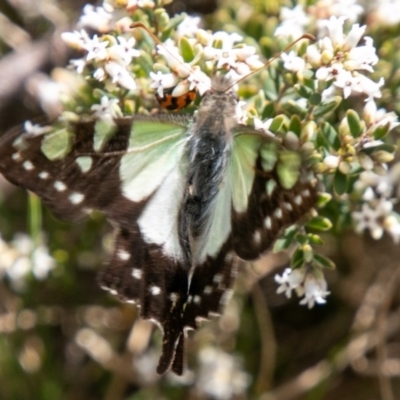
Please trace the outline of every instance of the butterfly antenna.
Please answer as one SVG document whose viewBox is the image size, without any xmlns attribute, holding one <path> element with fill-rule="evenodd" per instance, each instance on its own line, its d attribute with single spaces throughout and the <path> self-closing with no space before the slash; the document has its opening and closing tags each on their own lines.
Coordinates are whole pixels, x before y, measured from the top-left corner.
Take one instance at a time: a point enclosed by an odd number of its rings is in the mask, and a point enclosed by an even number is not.
<svg viewBox="0 0 400 400">
<path fill-rule="evenodd" d="M 317 40 L 316 39 L 313 35 L 306 33 L 288 45 L 282 50 L 277 54 L 271 58 L 260 67 L 246 75 L 242 77 L 226 89 L 227 90 L 231 89 L 232 87 L 236 85 L 240 82 L 248 78 L 248 77 L 257 73 L 261 70 L 270 65 L 272 62 L 281 57 L 281 55 L 292 47 L 301 40 L 306 39 L 313 41 Z"/>
</svg>

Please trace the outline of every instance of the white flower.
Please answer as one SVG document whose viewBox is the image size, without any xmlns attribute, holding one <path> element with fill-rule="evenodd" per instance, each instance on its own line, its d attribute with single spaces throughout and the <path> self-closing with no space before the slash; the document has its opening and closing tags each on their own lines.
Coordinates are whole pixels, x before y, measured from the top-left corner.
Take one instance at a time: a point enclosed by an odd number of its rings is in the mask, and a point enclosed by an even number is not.
<svg viewBox="0 0 400 400">
<path fill-rule="evenodd" d="M 105 69 L 106 71 L 112 79 L 112 82 L 117 84 L 129 90 L 135 90 L 137 86 L 133 76 L 128 70 L 116 62 L 112 61 L 105 64 Z"/>
<path fill-rule="evenodd" d="M 275 275 L 275 281 L 281 285 L 277 288 L 277 293 L 285 293 L 286 297 L 290 298 L 292 290 L 296 291 L 298 297 L 305 296 L 300 302 L 301 305 L 306 305 L 311 308 L 316 304 L 322 304 L 326 302 L 325 298 L 329 293 L 327 290 L 327 284 L 322 272 L 318 269 L 309 268 L 305 266 L 294 270 L 288 268 L 283 272 L 282 276 Z"/>
<path fill-rule="evenodd" d="M 277 290 L 278 294 L 284 292 L 286 297 L 290 299 L 292 290 L 297 290 L 301 285 L 304 280 L 305 276 L 305 268 L 299 268 L 294 270 L 290 268 L 286 268 L 280 277 L 277 273 L 274 278 L 276 282 L 280 285 Z"/>
<path fill-rule="evenodd" d="M 304 284 L 304 298 L 300 302 L 301 305 L 307 305 L 310 310 L 313 306 L 314 308 L 315 303 L 320 304 L 326 304 L 326 299 L 325 301 L 326 296 L 331 293 L 325 289 L 327 289 L 327 283 L 323 276 L 317 277 L 311 274 L 307 274 Z"/>
<path fill-rule="evenodd" d="M 39 136 L 49 132 L 53 129 L 49 126 L 43 126 L 36 124 L 32 124 L 32 122 L 28 120 L 24 123 L 24 133 L 30 136 Z"/>
<path fill-rule="evenodd" d="M 95 60 L 100 61 L 105 59 L 108 57 L 108 53 L 106 49 L 108 45 L 107 41 L 100 42 L 98 36 L 94 35 L 92 39 L 84 44 L 82 47 L 87 51 L 86 60 L 87 61 Z"/>
<path fill-rule="evenodd" d="M 158 73 L 150 72 L 150 77 L 153 81 L 150 85 L 151 88 L 155 89 L 158 95 L 162 98 L 164 97 L 164 89 L 171 88 L 175 86 L 176 86 L 179 81 L 178 77 L 174 74 L 173 73 L 169 73 L 165 74 L 160 71 L 156 71 Z"/>
<path fill-rule="evenodd" d="M 189 83 L 189 89 L 191 90 L 196 89 L 198 93 L 199 93 L 201 97 L 206 91 L 210 90 L 211 86 L 211 81 L 210 77 L 205 74 L 198 66 L 194 66 L 191 71 L 190 75 L 188 76 L 187 80 Z"/>
<path fill-rule="evenodd" d="M 95 114 L 98 118 L 102 119 L 106 119 L 106 120 L 118 117 L 121 113 L 121 111 L 118 105 L 119 101 L 118 99 L 111 99 L 106 96 L 102 96 L 100 104 L 95 104 L 91 106 L 91 109 Z"/>
<path fill-rule="evenodd" d="M 87 65 L 85 60 L 83 59 L 74 59 L 70 60 L 70 65 L 75 69 L 78 74 L 82 74 L 86 66 Z"/>
<path fill-rule="evenodd" d="M 383 222 L 385 230 L 392 238 L 393 240 L 396 244 L 400 242 L 400 222 L 398 218 L 397 218 L 393 215 L 389 215 L 389 216 L 385 218 L 384 222 Z"/>
<path fill-rule="evenodd" d="M 103 7 L 95 7 L 92 5 L 88 4 L 83 7 L 83 14 L 78 22 L 78 26 L 90 28 L 99 32 L 104 33 L 110 31 L 111 27 L 110 26 L 110 22 L 112 19 L 112 13 L 111 13 Z M 112 9 L 108 4 L 108 8 L 110 8 L 110 12 Z"/>
<path fill-rule="evenodd" d="M 62 40 L 69 46 L 72 48 L 79 50 L 83 50 L 85 48 L 82 46 L 88 42 L 90 42 L 90 38 L 87 33 L 84 29 L 79 30 L 81 31 L 67 32 L 63 32 L 61 35 Z"/>
<path fill-rule="evenodd" d="M 388 216 L 392 212 L 393 205 L 391 201 L 384 199 L 380 199 L 375 207 L 371 208 L 369 204 L 363 203 L 361 211 L 356 211 L 352 213 L 352 217 L 356 224 L 355 229 L 357 233 L 362 233 L 365 229 L 369 230 L 371 235 L 373 239 L 377 240 L 381 238 L 383 234 L 384 230 L 382 225 L 384 218 Z"/>
<path fill-rule="evenodd" d="M 356 21 L 360 15 L 364 13 L 364 9 L 361 5 L 357 4 L 357 0 L 318 0 L 314 6 L 316 8 L 315 15 L 318 15 L 322 13 L 331 16 L 345 16 L 352 22 Z"/>
<path fill-rule="evenodd" d="M 108 50 L 109 56 L 113 59 L 120 62 L 126 66 L 130 64 L 132 60 L 132 58 L 140 56 L 140 51 L 134 48 L 136 41 L 134 37 L 129 38 L 128 40 L 122 36 L 117 36 L 118 44 L 111 46 Z"/>
<path fill-rule="evenodd" d="M 107 75 L 105 70 L 102 68 L 100 67 L 96 69 L 93 74 L 94 79 L 95 79 L 101 82 L 105 80 Z"/>
<path fill-rule="evenodd" d="M 219 349 L 212 347 L 205 347 L 199 353 L 199 365 L 200 367 L 196 384 L 197 391 L 204 397 L 220 400 L 227 400 L 242 397 L 250 383 L 249 375 L 242 369 L 240 361 L 235 357 Z"/>
<path fill-rule="evenodd" d="M 127 4 L 126 9 L 131 12 L 138 8 L 149 8 L 151 9 L 155 7 L 155 4 L 153 0 L 129 0 Z"/>
<path fill-rule="evenodd" d="M 266 135 L 271 137 L 275 137 L 275 134 L 268 129 L 273 121 L 273 118 L 270 118 L 263 122 L 259 118 L 255 117 L 253 120 L 254 126 L 255 129 L 265 131 L 263 132 L 267 134 Z"/>
<path fill-rule="evenodd" d="M 201 18 L 196 16 L 197 17 L 194 17 L 187 15 L 184 19 L 177 27 L 177 32 L 178 36 L 193 36 L 198 32 L 201 21 Z"/>
<path fill-rule="evenodd" d="M 304 59 L 298 56 L 296 52 L 292 51 L 288 54 L 282 52 L 281 57 L 284 63 L 284 68 L 290 71 L 295 72 L 303 71 L 305 67 L 306 64 Z"/>
<path fill-rule="evenodd" d="M 377 109 L 377 106 L 374 100 L 370 99 L 366 103 L 363 110 L 363 115 L 364 119 L 369 125 L 371 130 L 375 130 L 379 126 L 384 126 L 389 125 L 389 131 L 400 125 L 397 115 L 393 112 L 388 112 L 384 109 Z"/>
<path fill-rule="evenodd" d="M 280 14 L 281 24 L 277 28 L 273 36 L 283 36 L 289 38 L 296 39 L 301 36 L 304 32 L 304 27 L 308 25 L 310 17 L 305 13 L 302 5 L 297 5 L 292 9 L 283 6 Z"/>
<path fill-rule="evenodd" d="M 392 26 L 400 24 L 400 0 L 381 0 L 373 2 L 372 6 L 373 12 L 371 12 L 371 16 L 377 25 L 382 26 Z"/>
<path fill-rule="evenodd" d="M 378 60 L 375 47 L 373 46 L 373 42 L 371 38 L 365 36 L 364 40 L 366 44 L 365 46 L 361 46 L 350 48 L 347 59 L 344 63 L 346 69 L 351 70 L 357 70 L 362 69 L 373 73 L 373 65 L 377 64 Z"/>
</svg>

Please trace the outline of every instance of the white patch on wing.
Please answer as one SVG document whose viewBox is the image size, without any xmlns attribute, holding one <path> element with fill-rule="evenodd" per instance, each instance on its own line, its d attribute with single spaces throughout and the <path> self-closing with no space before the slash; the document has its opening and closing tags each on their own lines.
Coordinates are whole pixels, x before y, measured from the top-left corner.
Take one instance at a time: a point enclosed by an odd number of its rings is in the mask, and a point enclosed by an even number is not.
<svg viewBox="0 0 400 400">
<path fill-rule="evenodd" d="M 54 183 L 54 187 L 57 191 L 61 192 L 66 190 L 67 187 L 63 182 L 59 181 L 55 181 Z"/>
<path fill-rule="evenodd" d="M 141 279 L 142 275 L 142 270 L 135 268 L 133 268 L 131 274 L 133 278 L 137 279 Z"/>
<path fill-rule="evenodd" d="M 44 180 L 48 179 L 50 175 L 49 174 L 47 171 L 44 171 L 40 172 L 38 176 L 39 176 L 39 178 Z"/>
<path fill-rule="evenodd" d="M 117 256 L 120 260 L 125 261 L 129 260 L 131 256 L 130 255 L 128 252 L 122 249 L 119 249 L 117 252 Z"/>
<path fill-rule="evenodd" d="M 182 258 L 182 252 L 178 235 L 178 215 L 184 191 L 185 183 L 185 177 L 179 165 L 174 165 L 174 167 L 165 178 L 156 192 L 150 199 L 147 204 L 138 221 L 139 228 L 144 240 L 148 243 L 153 243 L 162 247 L 165 254 L 177 260 Z"/>
<path fill-rule="evenodd" d="M 34 169 L 34 166 L 31 161 L 27 160 L 22 164 L 22 165 L 25 170 L 30 171 Z"/>
<path fill-rule="evenodd" d="M 12 159 L 15 161 L 19 161 L 23 158 L 22 157 L 20 152 L 17 152 L 12 155 Z"/>
<path fill-rule="evenodd" d="M 76 205 L 79 204 L 84 200 L 85 196 L 81 193 L 74 192 L 76 193 L 72 193 L 69 197 L 69 199 L 71 203 Z"/>
<path fill-rule="evenodd" d="M 157 286 L 151 286 L 149 289 L 149 290 L 151 294 L 156 296 L 157 295 L 161 293 L 161 288 Z"/>
</svg>

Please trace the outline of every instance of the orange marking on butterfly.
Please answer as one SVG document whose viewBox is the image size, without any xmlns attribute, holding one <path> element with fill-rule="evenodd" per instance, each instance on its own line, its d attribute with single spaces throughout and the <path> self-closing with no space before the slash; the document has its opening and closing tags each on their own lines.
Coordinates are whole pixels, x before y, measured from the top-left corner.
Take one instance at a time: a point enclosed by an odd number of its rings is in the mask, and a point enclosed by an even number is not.
<svg viewBox="0 0 400 400">
<path fill-rule="evenodd" d="M 158 102 L 162 108 L 167 110 L 174 111 L 178 111 L 188 106 L 196 97 L 196 90 L 194 89 L 187 92 L 179 96 L 172 96 L 172 92 L 174 88 L 169 88 L 171 89 L 164 90 L 164 96 L 159 96 L 156 92 L 155 96 Z"/>
</svg>

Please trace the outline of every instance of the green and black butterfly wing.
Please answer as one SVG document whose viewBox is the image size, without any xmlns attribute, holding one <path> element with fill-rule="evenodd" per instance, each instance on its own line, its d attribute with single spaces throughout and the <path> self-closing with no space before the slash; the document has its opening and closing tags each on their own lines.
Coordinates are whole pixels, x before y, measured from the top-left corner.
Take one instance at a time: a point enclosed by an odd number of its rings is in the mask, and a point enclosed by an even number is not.
<svg viewBox="0 0 400 400">
<path fill-rule="evenodd" d="M 68 130 L 61 130 L 42 135 L 30 135 L 16 129 L 0 139 L 0 171 L 8 180 L 37 194 L 54 213 L 64 219 L 73 219 L 88 211 L 95 209 L 103 211 L 116 227 L 116 234 L 114 252 L 109 263 L 99 274 L 99 284 L 124 300 L 137 303 L 140 307 L 141 316 L 152 320 L 160 326 L 164 335 L 163 355 L 171 365 L 177 340 L 180 335 L 183 304 L 186 302 L 188 289 L 188 267 L 182 264 L 181 253 L 177 229 L 177 215 L 183 191 L 186 160 L 184 150 L 192 118 L 159 115 L 155 117 L 139 116 L 116 120 L 113 126 L 99 121 L 79 122 Z M 157 240 L 149 243 L 146 236 L 150 231 Z"/>
</svg>

